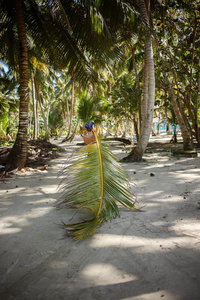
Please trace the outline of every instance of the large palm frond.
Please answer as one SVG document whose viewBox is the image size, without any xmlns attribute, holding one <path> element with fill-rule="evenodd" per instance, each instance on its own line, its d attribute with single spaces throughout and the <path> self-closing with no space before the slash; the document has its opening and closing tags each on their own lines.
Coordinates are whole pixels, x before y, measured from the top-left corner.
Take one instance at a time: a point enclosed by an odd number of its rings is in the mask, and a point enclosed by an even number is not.
<svg viewBox="0 0 200 300">
<path fill-rule="evenodd" d="M 92 218 L 84 221 L 72 224 L 64 224 L 64 226 L 67 230 L 76 240 L 80 240 L 94 233 L 98 227 L 106 221 L 110 220 L 120 215 L 117 202 L 130 209 L 135 211 L 134 201 L 134 197 L 131 191 L 128 187 L 129 181 L 126 173 L 112 153 L 109 146 L 99 140 L 95 132 L 97 143 L 87 145 L 82 148 L 73 156 L 71 161 L 64 171 L 64 175 L 68 175 L 63 180 L 61 186 L 62 191 L 61 195 L 61 199 L 58 206 L 65 204 L 69 207 L 80 209 L 89 209 L 92 213 Z"/>
</svg>

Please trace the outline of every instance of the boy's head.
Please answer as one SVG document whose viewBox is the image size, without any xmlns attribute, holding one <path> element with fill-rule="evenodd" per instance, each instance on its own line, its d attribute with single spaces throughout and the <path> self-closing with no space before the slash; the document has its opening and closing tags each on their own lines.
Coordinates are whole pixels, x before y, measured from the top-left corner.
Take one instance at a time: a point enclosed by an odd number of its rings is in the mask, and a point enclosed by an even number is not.
<svg viewBox="0 0 200 300">
<path fill-rule="evenodd" d="M 89 122 L 85 124 L 85 126 L 86 130 L 90 132 L 91 131 L 92 131 L 94 123 L 95 122 Z"/>
</svg>

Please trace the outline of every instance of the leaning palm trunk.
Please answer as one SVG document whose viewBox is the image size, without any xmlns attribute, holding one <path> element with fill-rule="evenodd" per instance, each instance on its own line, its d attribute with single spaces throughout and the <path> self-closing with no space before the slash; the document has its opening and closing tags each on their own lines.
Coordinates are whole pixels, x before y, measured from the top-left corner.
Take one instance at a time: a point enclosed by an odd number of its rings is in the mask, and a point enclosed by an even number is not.
<svg viewBox="0 0 200 300">
<path fill-rule="evenodd" d="M 67 119 L 64 119 L 64 123 L 58 135 L 58 137 L 61 137 L 63 133 L 63 130 L 64 132 L 66 125 L 67 127 Z"/>
<path fill-rule="evenodd" d="M 78 128 L 80 120 L 78 119 L 75 127 L 74 128 L 73 132 L 69 138 L 68 140 L 71 142 L 72 142 L 74 138 Z"/>
<path fill-rule="evenodd" d="M 81 240 L 90 235 L 94 234 L 97 228 L 105 222 L 114 218 L 120 215 L 118 207 L 116 202 L 118 202 L 131 210 L 135 210 L 134 201 L 134 197 L 131 191 L 128 187 L 129 182 L 127 175 L 124 170 L 117 161 L 110 150 L 109 146 L 99 140 L 95 132 L 94 132 L 97 143 L 87 145 L 80 149 L 77 154 L 73 156 L 69 166 L 64 171 L 64 175 L 69 175 L 62 180 L 61 190 L 62 188 L 61 199 L 58 205 L 60 207 L 64 205 L 82 210 L 87 209 L 92 213 L 92 218 L 72 224 L 64 224 L 64 228 L 66 228 L 69 234 L 73 236 L 75 240 Z"/>
</svg>

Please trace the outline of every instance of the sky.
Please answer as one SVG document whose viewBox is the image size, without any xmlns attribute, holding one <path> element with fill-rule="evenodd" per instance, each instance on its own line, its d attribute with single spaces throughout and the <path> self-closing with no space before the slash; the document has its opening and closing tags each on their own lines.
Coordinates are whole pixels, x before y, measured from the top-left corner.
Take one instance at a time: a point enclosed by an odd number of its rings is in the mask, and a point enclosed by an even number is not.
<svg viewBox="0 0 200 300">
<path fill-rule="evenodd" d="M 2 67 L 6 73 L 7 72 L 9 68 L 8 67 L 1 59 L 0 61 L 0 68 L 1 70 Z M 2 73 L 2 71 L 0 70 L 0 73 L 1 75 Z"/>
</svg>

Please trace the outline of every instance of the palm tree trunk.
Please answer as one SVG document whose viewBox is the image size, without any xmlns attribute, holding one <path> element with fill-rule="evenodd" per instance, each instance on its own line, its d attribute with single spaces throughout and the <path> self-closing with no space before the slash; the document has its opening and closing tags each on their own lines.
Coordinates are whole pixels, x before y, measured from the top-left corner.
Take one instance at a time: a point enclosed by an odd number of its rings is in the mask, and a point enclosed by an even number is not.
<svg viewBox="0 0 200 300">
<path fill-rule="evenodd" d="M 49 140 L 49 132 L 47 119 L 45 115 L 44 109 L 41 101 L 41 99 L 39 96 L 39 103 L 42 114 L 42 117 L 44 122 L 45 130 L 45 139 L 48 140 Z"/>
<path fill-rule="evenodd" d="M 135 46 L 133 46 L 135 45 L 131 46 L 131 50 L 132 56 L 133 66 L 135 74 L 136 82 L 136 89 L 138 89 L 139 91 L 140 87 L 139 82 L 139 78 L 137 70 L 137 66 L 135 56 Z M 138 127 L 136 132 L 137 140 L 138 142 L 139 136 L 139 132 L 141 132 L 141 128 L 142 116 L 142 104 L 140 100 L 139 103 L 139 130 L 138 132 Z M 135 119 L 134 120 L 135 122 Z"/>
<path fill-rule="evenodd" d="M 37 136 L 37 119 L 36 104 L 35 90 L 34 81 L 34 77 L 32 74 L 31 78 L 32 92 L 33 111 L 33 139 L 36 140 Z"/>
<path fill-rule="evenodd" d="M 141 118 L 140 123 L 141 125 L 140 130 L 140 134 L 142 133 L 144 129 L 144 125 L 146 121 L 148 106 L 148 66 L 146 54 L 146 50 L 145 53 L 145 61 L 144 65 L 143 82 L 142 92 L 143 92 L 141 99 Z"/>
<path fill-rule="evenodd" d="M 80 120 L 78 119 L 75 127 L 72 134 L 69 139 L 70 142 L 72 142 L 74 138 L 78 128 Z"/>
<path fill-rule="evenodd" d="M 137 66 L 135 56 L 135 47 L 133 44 L 131 47 L 131 52 L 132 56 L 133 66 L 135 74 L 136 80 L 136 88 L 139 88 L 139 78 L 137 70 Z"/>
<path fill-rule="evenodd" d="M 146 78 L 144 83 L 143 100 L 144 101 L 143 106 L 142 119 L 142 125 L 141 132 L 139 140 L 135 149 L 131 151 L 131 153 L 125 158 L 122 160 L 129 161 L 141 161 L 147 146 L 152 129 L 152 125 L 154 109 L 155 93 L 155 83 L 154 66 L 153 51 L 150 32 L 147 30 L 145 41 L 145 62 L 147 65 L 146 71 L 148 75 L 148 78 Z M 147 25 L 149 24 L 146 6 L 144 0 L 140 0 L 139 2 L 142 16 L 144 20 Z M 148 97 L 145 96 L 148 88 Z M 146 81 L 148 79 L 148 83 Z"/>
<path fill-rule="evenodd" d="M 66 127 L 67 123 L 67 119 L 64 119 L 64 123 L 58 135 L 58 137 L 61 137 L 63 132 Z"/>
<path fill-rule="evenodd" d="M 19 124 L 17 136 L 13 147 L 7 159 L 7 163 L 6 170 L 10 170 L 18 168 L 19 169 L 23 168 L 26 162 L 27 154 L 27 139 L 28 117 L 28 50 L 27 46 L 25 26 L 23 10 L 22 1 L 20 0 L 14 0 L 13 3 L 16 13 L 17 28 L 19 43 L 19 79 L 20 87 L 19 91 L 20 97 L 19 120 Z"/>
<path fill-rule="evenodd" d="M 34 78 L 35 88 L 38 102 L 39 102 L 40 107 L 42 114 L 43 119 L 45 127 L 45 137 L 48 141 L 49 139 L 49 132 L 48 128 L 47 119 L 45 115 L 41 100 L 40 95 L 40 87 L 35 77 Z"/>
<path fill-rule="evenodd" d="M 138 123 L 135 116 L 133 120 L 135 135 L 136 135 L 136 139 L 138 142 L 139 138 L 138 125 L 139 121 Z"/>
<path fill-rule="evenodd" d="M 110 122 L 107 126 L 106 133 L 104 137 L 105 138 L 107 138 L 108 135 L 110 135 L 110 130 L 111 126 Z"/>
<path fill-rule="evenodd" d="M 49 116 L 51 104 L 51 96 L 49 92 L 48 105 L 47 106 L 46 119 L 48 131 L 49 134 L 49 127 L 48 129 L 49 120 Z"/>
<path fill-rule="evenodd" d="M 137 161 L 138 161 L 142 160 L 142 157 L 146 149 L 152 129 L 153 114 L 154 110 L 155 89 L 154 65 L 153 60 L 153 51 L 152 46 L 150 41 L 146 41 L 146 46 L 148 69 L 148 76 L 149 86 L 148 99 L 148 103 L 146 116 L 145 120 L 143 117 L 142 128 L 139 140 L 135 150 L 133 154 L 132 160 Z"/>
<path fill-rule="evenodd" d="M 39 135 L 39 131 L 40 127 L 39 122 L 39 107 L 37 97 L 36 98 L 36 124 L 37 122 L 36 131 L 36 136 L 38 139 Z"/>
<path fill-rule="evenodd" d="M 70 135 L 73 123 L 72 125 L 72 123 L 74 110 L 75 98 L 74 85 L 75 87 L 75 79 L 73 73 L 71 77 L 72 87 L 71 103 L 71 104 L 69 125 L 68 133 L 66 137 L 62 140 L 62 142 L 66 142 L 70 137 Z"/>
<path fill-rule="evenodd" d="M 66 115 L 64 110 L 63 113 L 63 117 L 64 123 L 58 135 L 58 137 L 61 137 L 63 132 L 67 126 L 68 123 L 69 125 L 69 107 L 68 100 L 66 97 L 66 105 L 67 111 Z M 69 135 L 69 131 L 67 135 L 65 138 L 65 140 L 68 139 Z"/>
</svg>

